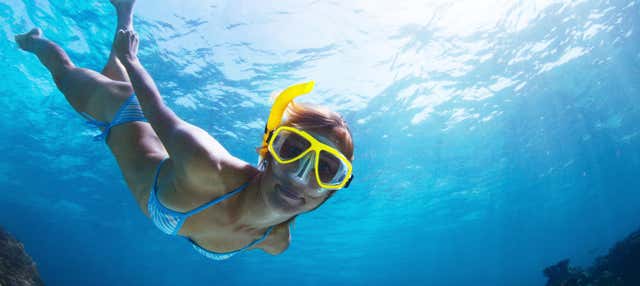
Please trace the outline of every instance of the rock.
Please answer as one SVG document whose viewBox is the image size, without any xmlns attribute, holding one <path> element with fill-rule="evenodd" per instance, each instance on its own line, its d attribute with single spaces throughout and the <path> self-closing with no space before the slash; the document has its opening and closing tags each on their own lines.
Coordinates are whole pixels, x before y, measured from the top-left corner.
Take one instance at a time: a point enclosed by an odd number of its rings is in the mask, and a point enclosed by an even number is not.
<svg viewBox="0 0 640 286">
<path fill-rule="evenodd" d="M 35 264 L 29 255 L 25 251 L 23 245 L 0 227 L 0 285 L 5 286 L 15 286 L 44 285 L 39 275 Z"/>
<path fill-rule="evenodd" d="M 546 286 L 569 286 L 578 285 L 587 278 L 585 274 L 581 269 L 577 268 L 569 267 L 569 258 L 561 261 L 554 265 L 547 267 L 544 271 L 544 275 L 549 279 Z"/>
<path fill-rule="evenodd" d="M 543 272 L 548 279 L 547 286 L 639 286 L 640 284 L 640 230 L 637 230 L 611 248 L 608 255 L 596 258 L 594 265 L 585 270 L 575 267 L 570 267 L 568 259 L 563 260 L 554 265 L 545 268 Z"/>
</svg>

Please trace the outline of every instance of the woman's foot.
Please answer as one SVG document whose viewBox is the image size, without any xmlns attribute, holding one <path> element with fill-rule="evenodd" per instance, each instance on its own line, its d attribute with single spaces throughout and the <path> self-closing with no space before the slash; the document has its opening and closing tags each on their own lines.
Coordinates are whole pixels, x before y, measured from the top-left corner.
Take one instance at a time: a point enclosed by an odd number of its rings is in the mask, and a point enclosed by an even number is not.
<svg viewBox="0 0 640 286">
<path fill-rule="evenodd" d="M 121 5 L 129 3 L 132 5 L 134 4 L 136 0 L 110 0 L 110 1 L 114 6 L 118 7 L 118 5 Z"/>
<path fill-rule="evenodd" d="M 119 13 L 122 12 L 129 12 L 133 9 L 134 3 L 135 5 L 136 0 L 110 0 L 111 3 L 116 9 Z"/>
<path fill-rule="evenodd" d="M 20 49 L 27 51 L 31 51 L 31 47 L 30 43 L 33 39 L 42 37 L 42 30 L 38 28 L 35 28 L 30 31 L 26 33 L 17 35 L 15 36 L 15 40 L 18 45 L 19 45 Z"/>
<path fill-rule="evenodd" d="M 136 0 L 110 0 L 111 4 L 116 8 L 117 16 L 118 22 L 117 20 L 118 29 L 133 29 L 132 24 L 133 8 Z"/>
</svg>

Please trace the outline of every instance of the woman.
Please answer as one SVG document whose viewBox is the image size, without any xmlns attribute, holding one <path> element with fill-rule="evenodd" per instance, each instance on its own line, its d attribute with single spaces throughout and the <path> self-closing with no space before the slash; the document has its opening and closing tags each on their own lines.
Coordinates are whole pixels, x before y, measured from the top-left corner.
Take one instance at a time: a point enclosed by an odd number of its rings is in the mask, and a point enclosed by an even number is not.
<svg viewBox="0 0 640 286">
<path fill-rule="evenodd" d="M 351 164 L 353 149 L 351 135 L 345 122 L 337 113 L 323 109 L 289 103 L 297 95 L 309 92 L 313 83 L 298 85 L 285 90 L 274 106 L 266 129 L 263 144 L 258 150 L 263 157 L 260 170 L 233 156 L 205 131 L 184 121 L 165 105 L 153 81 L 137 59 L 138 39 L 131 26 L 134 1 L 112 0 L 118 14 L 118 24 L 112 50 L 107 64 L 101 73 L 76 67 L 60 47 L 43 37 L 39 28 L 15 37 L 21 49 L 34 53 L 50 72 L 57 86 L 74 109 L 103 131 L 97 138 L 105 140 L 116 159 L 130 190 L 143 211 L 159 229 L 168 234 L 186 237 L 197 251 L 211 259 L 221 260 L 247 249 L 260 249 L 274 255 L 284 252 L 290 242 L 289 226 L 297 215 L 317 208 L 337 190 L 346 187 L 351 179 Z M 287 106 L 290 116 L 282 123 L 282 113 Z"/>
</svg>

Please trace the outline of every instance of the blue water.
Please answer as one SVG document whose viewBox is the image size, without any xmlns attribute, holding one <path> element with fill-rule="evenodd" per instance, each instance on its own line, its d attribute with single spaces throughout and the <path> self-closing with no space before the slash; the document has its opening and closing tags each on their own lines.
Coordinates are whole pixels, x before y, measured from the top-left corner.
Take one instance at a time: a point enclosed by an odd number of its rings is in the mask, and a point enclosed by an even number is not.
<svg viewBox="0 0 640 286">
<path fill-rule="evenodd" d="M 356 146 L 354 183 L 315 212 L 301 216 L 294 227 L 292 246 L 279 257 L 252 250 L 223 262 L 209 261 L 192 250 L 185 240 L 160 233 L 138 210 L 106 145 L 91 141 L 95 134 L 69 106 L 35 56 L 18 50 L 12 36 L 38 26 L 46 36 L 64 47 L 76 65 L 100 71 L 107 59 L 115 26 L 115 13 L 108 1 L 58 0 L 0 0 L 2 82 L 0 89 L 0 224 L 24 243 L 47 285 L 544 285 L 543 268 L 564 258 L 585 266 L 640 224 L 640 4 L 635 1 L 339 1 L 163 1 L 139 1 L 134 24 L 141 37 L 140 58 L 156 81 L 167 104 L 183 118 L 205 129 L 238 157 L 254 163 L 272 92 L 297 82 L 316 80 L 316 91 L 300 100 L 326 105 L 342 113 L 351 125 Z"/>
</svg>

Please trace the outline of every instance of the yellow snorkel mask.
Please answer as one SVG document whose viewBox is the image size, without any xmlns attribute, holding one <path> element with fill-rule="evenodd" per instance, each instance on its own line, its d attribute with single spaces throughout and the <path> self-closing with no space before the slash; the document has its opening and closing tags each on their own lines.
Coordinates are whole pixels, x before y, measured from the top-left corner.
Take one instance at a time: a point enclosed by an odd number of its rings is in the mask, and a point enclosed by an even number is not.
<svg viewBox="0 0 640 286">
<path fill-rule="evenodd" d="M 264 169 L 264 158 L 267 152 L 270 152 L 278 164 L 287 164 L 302 160 L 302 164 L 298 171 L 307 175 L 311 169 L 315 170 L 316 181 L 322 189 L 334 189 L 347 188 L 353 177 L 351 163 L 338 149 L 320 142 L 304 131 L 289 126 L 280 126 L 285 111 L 288 105 L 298 96 L 309 93 L 314 88 L 314 81 L 289 86 L 278 95 L 271 109 L 270 115 L 265 128 L 262 143 L 259 149 L 259 167 Z"/>
</svg>

